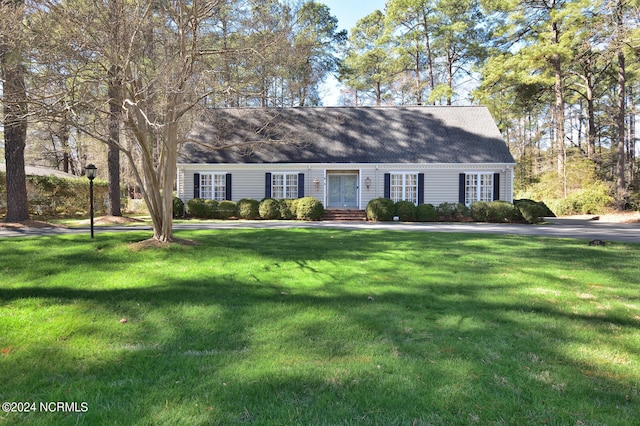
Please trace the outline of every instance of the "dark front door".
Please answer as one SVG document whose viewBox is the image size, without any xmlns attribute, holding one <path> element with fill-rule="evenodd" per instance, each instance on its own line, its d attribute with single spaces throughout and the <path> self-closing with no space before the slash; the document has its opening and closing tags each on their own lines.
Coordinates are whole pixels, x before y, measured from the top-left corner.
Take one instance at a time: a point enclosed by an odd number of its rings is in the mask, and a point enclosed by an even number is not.
<svg viewBox="0 0 640 426">
<path fill-rule="evenodd" d="M 342 174 L 328 174 L 328 208 L 358 208 L 358 173 L 346 173 Z"/>
</svg>

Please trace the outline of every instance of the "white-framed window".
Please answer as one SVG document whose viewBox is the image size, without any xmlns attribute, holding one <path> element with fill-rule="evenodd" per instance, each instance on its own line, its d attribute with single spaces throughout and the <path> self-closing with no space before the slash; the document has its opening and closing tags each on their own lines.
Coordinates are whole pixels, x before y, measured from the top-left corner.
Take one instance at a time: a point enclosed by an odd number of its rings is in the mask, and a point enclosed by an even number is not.
<svg viewBox="0 0 640 426">
<path fill-rule="evenodd" d="M 221 201 L 225 200 L 226 194 L 226 174 L 216 173 L 200 173 L 200 198 Z"/>
<path fill-rule="evenodd" d="M 298 198 L 298 173 L 272 173 L 272 184 L 271 188 L 272 194 L 272 198 L 279 199 L 293 199 Z"/>
<path fill-rule="evenodd" d="M 468 206 L 477 201 L 484 201 L 489 202 L 493 201 L 493 173 L 466 173 L 465 180 L 465 204 Z"/>
<path fill-rule="evenodd" d="M 413 202 L 411 203 L 418 204 L 418 173 L 390 173 L 390 197 L 395 202 L 403 200 Z"/>
</svg>

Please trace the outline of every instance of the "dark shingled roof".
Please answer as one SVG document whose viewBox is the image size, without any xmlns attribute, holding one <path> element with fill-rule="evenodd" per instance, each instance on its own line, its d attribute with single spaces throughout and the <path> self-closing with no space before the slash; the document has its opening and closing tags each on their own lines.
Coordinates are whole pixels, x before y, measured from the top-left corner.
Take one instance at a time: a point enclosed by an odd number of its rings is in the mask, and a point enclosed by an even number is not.
<svg viewBox="0 0 640 426">
<path fill-rule="evenodd" d="M 416 163 L 515 163 L 492 117 L 486 107 L 470 106 L 458 107 L 428 106 L 424 107 L 356 107 L 212 109 L 192 131 L 191 140 L 183 145 L 178 159 L 179 163 Z"/>
</svg>

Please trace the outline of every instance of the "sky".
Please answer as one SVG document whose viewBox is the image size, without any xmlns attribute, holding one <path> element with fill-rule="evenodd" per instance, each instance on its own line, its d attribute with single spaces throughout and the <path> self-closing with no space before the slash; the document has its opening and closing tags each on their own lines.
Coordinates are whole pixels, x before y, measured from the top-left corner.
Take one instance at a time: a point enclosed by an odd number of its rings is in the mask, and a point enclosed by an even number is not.
<svg viewBox="0 0 640 426">
<path fill-rule="evenodd" d="M 384 7 L 387 0 L 315 0 L 325 4 L 330 8 L 332 15 L 338 18 L 340 29 L 345 29 L 349 30 L 354 27 L 356 23 L 359 19 L 363 18 L 376 10 L 384 11 Z"/>
<path fill-rule="evenodd" d="M 384 7 L 387 0 L 315 0 L 326 5 L 331 9 L 331 14 L 338 19 L 339 28 L 349 30 L 354 27 L 357 21 L 377 10 L 384 11 Z M 335 78 L 329 77 L 325 83 L 321 87 L 321 92 L 324 106 L 337 106 L 340 94 L 340 89 L 339 84 Z"/>
</svg>

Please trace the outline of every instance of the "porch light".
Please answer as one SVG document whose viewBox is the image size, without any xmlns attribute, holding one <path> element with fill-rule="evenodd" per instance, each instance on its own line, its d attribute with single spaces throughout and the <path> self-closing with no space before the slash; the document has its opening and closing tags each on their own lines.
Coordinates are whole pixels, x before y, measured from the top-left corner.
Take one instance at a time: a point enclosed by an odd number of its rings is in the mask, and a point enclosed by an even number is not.
<svg viewBox="0 0 640 426">
<path fill-rule="evenodd" d="M 319 191 L 320 181 L 318 177 L 315 177 L 313 180 L 313 181 L 315 188 L 316 191 Z"/>
<path fill-rule="evenodd" d="M 365 181 L 365 185 L 368 191 L 369 188 L 370 189 L 371 184 L 371 180 L 370 177 L 366 177 Z"/>
</svg>

